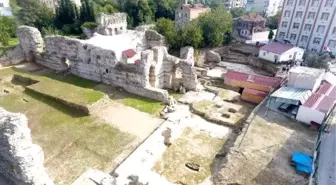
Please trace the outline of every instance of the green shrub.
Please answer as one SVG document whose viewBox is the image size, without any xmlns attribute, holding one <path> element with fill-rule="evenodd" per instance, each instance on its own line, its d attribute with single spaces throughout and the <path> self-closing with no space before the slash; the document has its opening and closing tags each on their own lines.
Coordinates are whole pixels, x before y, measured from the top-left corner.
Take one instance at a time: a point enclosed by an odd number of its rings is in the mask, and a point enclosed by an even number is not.
<svg viewBox="0 0 336 185">
<path fill-rule="evenodd" d="M 86 22 L 82 24 L 81 27 L 82 28 L 94 29 L 95 28 L 98 26 L 97 23 L 93 22 Z"/>
<path fill-rule="evenodd" d="M 62 32 L 59 30 L 51 26 L 47 26 L 49 27 L 43 27 L 42 30 L 42 34 L 45 35 L 62 35 Z"/>
</svg>

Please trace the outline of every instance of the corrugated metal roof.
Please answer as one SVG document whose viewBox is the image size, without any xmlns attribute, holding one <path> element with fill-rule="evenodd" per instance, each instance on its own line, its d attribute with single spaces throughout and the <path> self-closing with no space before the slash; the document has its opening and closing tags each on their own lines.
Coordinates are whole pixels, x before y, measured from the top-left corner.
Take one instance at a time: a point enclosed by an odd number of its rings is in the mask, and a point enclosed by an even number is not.
<svg viewBox="0 0 336 185">
<path fill-rule="evenodd" d="M 319 102 L 323 97 L 323 95 L 321 94 L 315 93 L 311 95 L 303 105 L 303 106 L 311 108 L 315 106 L 315 104 Z"/>
<path fill-rule="evenodd" d="M 321 94 L 327 95 L 331 97 L 336 98 L 336 86 L 333 85 L 327 82 L 323 83 L 322 85 L 316 93 Z"/>
<path fill-rule="evenodd" d="M 240 72 L 234 71 L 229 70 L 226 74 L 225 78 L 233 80 L 244 81 L 261 85 L 269 87 L 275 88 L 279 86 L 281 82 L 281 79 L 279 78 L 268 77 L 266 76 L 256 75 L 248 74 Z"/>
<path fill-rule="evenodd" d="M 323 69 L 319 69 L 307 67 L 301 66 L 294 66 L 296 67 L 292 67 L 289 71 L 289 73 L 298 73 L 303 76 L 304 75 L 312 76 L 314 77 L 318 77 L 323 74 L 324 74 L 324 70 Z"/>
<path fill-rule="evenodd" d="M 311 90 L 295 88 L 293 87 L 284 87 L 286 86 L 282 87 L 272 94 L 271 97 L 281 98 L 285 99 L 296 100 L 301 101 L 301 103 L 304 103 L 307 98 L 312 94 Z"/>
<path fill-rule="evenodd" d="M 332 97 L 323 94 L 313 93 L 309 98 L 303 105 L 303 106 L 311 108 L 319 111 L 325 113 L 330 112 L 328 111 L 332 108 L 336 101 L 336 98 Z"/>
<path fill-rule="evenodd" d="M 281 54 L 293 48 L 294 48 L 294 46 L 290 44 L 285 44 L 277 42 L 273 42 L 271 43 L 270 43 L 260 48 L 260 50 L 262 50 L 277 54 Z"/>
</svg>

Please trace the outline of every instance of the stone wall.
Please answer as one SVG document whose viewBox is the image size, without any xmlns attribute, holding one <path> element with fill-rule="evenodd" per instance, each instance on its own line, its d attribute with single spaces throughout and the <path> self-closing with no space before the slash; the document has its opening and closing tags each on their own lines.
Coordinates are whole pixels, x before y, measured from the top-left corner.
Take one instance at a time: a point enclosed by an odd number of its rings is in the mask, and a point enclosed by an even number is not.
<svg viewBox="0 0 336 185">
<path fill-rule="evenodd" d="M 39 54 L 43 52 L 44 48 L 44 42 L 42 38 L 41 34 L 37 28 L 35 28 L 27 26 L 19 26 L 17 30 L 17 35 L 19 38 L 20 44 L 23 50 L 23 51 L 25 58 L 26 61 L 34 61 Z"/>
<path fill-rule="evenodd" d="M 38 50 L 35 55 L 36 62 L 49 68 L 59 71 L 68 71 L 73 74 L 84 78 L 113 85 L 122 87 L 127 91 L 142 96 L 162 101 L 168 101 L 168 92 L 162 88 L 175 88 L 182 85 L 188 90 L 196 90 L 197 78 L 194 68 L 194 50 L 190 47 L 183 48 L 181 51 L 181 59 L 168 54 L 167 49 L 164 45 L 164 37 L 155 31 L 147 30 L 145 35 L 150 44 L 141 52 L 141 61 L 137 64 L 129 64 L 118 60 L 114 51 L 110 49 L 105 49 L 95 45 L 89 44 L 88 41 L 70 38 L 62 36 L 48 36 L 44 38 L 46 46 L 44 50 Z M 32 46 L 25 44 L 29 38 L 36 40 L 43 40 L 40 34 L 32 31 L 26 27 L 20 27 L 19 31 L 23 37 L 28 36 L 21 39 L 26 41 L 21 46 L 25 50 L 31 50 Z M 177 68 L 181 68 L 182 77 L 178 79 L 175 75 Z"/>
<path fill-rule="evenodd" d="M 0 108 L 0 172 L 8 179 L 12 181 L 17 185 L 52 185 L 54 184 L 48 176 L 45 170 L 43 165 L 44 157 L 43 151 L 40 146 L 33 144 L 28 125 L 26 116 L 20 113 L 12 113 L 8 112 L 2 108 Z"/>
<path fill-rule="evenodd" d="M 17 64 L 25 60 L 25 56 L 21 46 L 20 45 L 13 48 L 7 50 L 0 58 L 0 67 L 5 66 L 16 64 Z"/>
<path fill-rule="evenodd" d="M 111 15 L 107 15 L 103 13 L 101 13 L 96 16 L 96 23 L 98 24 L 97 28 L 97 32 L 100 34 L 105 35 L 112 35 L 121 34 L 127 30 L 127 14 L 125 13 L 115 13 Z"/>
</svg>

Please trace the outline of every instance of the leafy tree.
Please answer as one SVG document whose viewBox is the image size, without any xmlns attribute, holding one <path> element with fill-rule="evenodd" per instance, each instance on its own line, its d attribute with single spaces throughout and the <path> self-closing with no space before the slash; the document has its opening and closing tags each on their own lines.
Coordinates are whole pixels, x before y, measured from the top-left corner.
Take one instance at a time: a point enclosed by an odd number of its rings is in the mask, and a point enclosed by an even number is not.
<svg viewBox="0 0 336 185">
<path fill-rule="evenodd" d="M 155 0 L 156 2 L 156 7 L 155 18 L 156 20 L 160 18 L 167 18 L 173 20 L 174 20 L 175 16 L 175 9 L 177 5 L 177 1 L 175 0 Z"/>
<path fill-rule="evenodd" d="M 153 14 L 152 9 L 149 5 L 149 2 L 146 0 L 125 0 L 122 6 L 123 11 L 127 13 L 128 15 L 129 24 L 134 27 L 144 23 L 148 23 L 153 21 L 154 19 L 154 12 Z"/>
<path fill-rule="evenodd" d="M 233 18 L 235 18 L 243 16 L 245 12 L 244 8 L 232 8 L 230 11 L 231 14 Z"/>
<path fill-rule="evenodd" d="M 216 8 L 220 6 L 222 1 L 220 0 L 210 0 L 206 1 L 206 4 L 211 8 Z"/>
<path fill-rule="evenodd" d="M 182 46 L 194 46 L 192 47 L 197 48 L 201 45 L 203 38 L 203 33 L 201 29 L 198 25 L 194 23 L 190 23 L 183 26 L 181 30 L 181 34 L 178 35 L 181 35 L 182 42 Z"/>
<path fill-rule="evenodd" d="M 214 9 L 210 12 L 208 12 L 202 15 L 197 19 L 196 18 L 197 23 L 202 30 L 203 34 L 204 44 L 206 46 L 218 46 L 222 44 L 223 44 L 224 40 L 225 33 L 232 33 L 232 17 L 227 11 L 227 10 L 221 7 L 217 7 L 219 8 Z"/>
<path fill-rule="evenodd" d="M 95 21 L 95 15 L 94 11 L 93 4 L 90 0 L 81 0 L 80 15 L 80 20 L 82 23 L 85 22 L 91 22 Z"/>
<path fill-rule="evenodd" d="M 272 29 L 269 31 L 268 38 L 270 40 L 272 40 L 274 36 L 274 33 Z"/>
<path fill-rule="evenodd" d="M 156 25 L 156 29 L 158 32 L 159 33 L 163 35 L 168 43 L 172 48 L 177 48 L 179 47 L 181 43 L 179 42 L 180 38 L 179 34 L 178 33 L 177 28 L 175 25 L 174 21 L 164 18 L 159 18 Z"/>
<path fill-rule="evenodd" d="M 15 36 L 16 23 L 14 19 L 9 17 L 0 17 L 0 43 L 3 45 L 7 46 L 10 38 Z"/>
<path fill-rule="evenodd" d="M 305 55 L 306 56 L 305 61 L 305 62 L 307 65 L 309 67 L 323 69 L 328 69 L 329 67 L 328 63 L 329 59 L 328 54 L 327 54 L 320 56 L 316 55 L 318 54 L 307 53 L 309 54 Z"/>
<path fill-rule="evenodd" d="M 37 28 L 41 31 L 43 27 L 47 27 L 53 24 L 54 18 L 55 18 L 52 9 L 49 8 L 39 1 L 33 0 L 26 0 L 20 2 L 20 7 L 25 7 L 19 10 L 17 14 L 17 18 L 20 24 L 31 26 L 33 26 Z"/>
<path fill-rule="evenodd" d="M 56 11 L 56 19 L 55 24 L 56 28 L 61 29 L 62 29 L 65 34 L 77 34 L 81 33 L 80 24 L 81 26 L 80 16 L 77 6 L 71 1 L 73 0 L 60 0 L 60 2 L 59 6 Z"/>
<path fill-rule="evenodd" d="M 271 29 L 277 29 L 278 27 L 278 23 L 281 16 L 281 12 L 277 13 L 276 15 L 268 17 L 267 22 L 267 26 Z"/>
<path fill-rule="evenodd" d="M 232 33 L 230 32 L 226 32 L 224 36 L 224 43 L 225 45 L 229 45 L 232 41 Z"/>
</svg>

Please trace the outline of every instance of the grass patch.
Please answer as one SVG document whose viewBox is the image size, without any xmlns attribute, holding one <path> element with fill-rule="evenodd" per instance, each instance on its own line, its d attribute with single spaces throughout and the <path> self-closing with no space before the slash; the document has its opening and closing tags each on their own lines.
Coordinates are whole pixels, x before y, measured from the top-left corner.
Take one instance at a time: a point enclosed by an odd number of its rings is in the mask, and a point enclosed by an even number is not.
<svg viewBox="0 0 336 185">
<path fill-rule="evenodd" d="M 175 183 L 183 184 L 194 185 L 198 184 L 204 181 L 207 177 L 211 175 L 212 162 L 215 156 L 220 150 L 224 144 L 226 140 L 216 139 L 209 136 L 205 133 L 192 130 L 190 127 L 187 127 L 182 134 L 180 138 L 176 139 L 172 144 L 165 152 L 162 157 L 154 166 L 152 170 L 167 178 L 170 182 Z M 188 162 L 193 162 L 200 165 L 200 171 L 196 172 L 189 169 L 184 165 Z"/>
<path fill-rule="evenodd" d="M 7 46 L 4 46 L 0 44 L 0 55 L 2 55 L 7 50 L 16 46 L 19 44 L 19 39 L 17 38 L 10 38 Z"/>
<path fill-rule="evenodd" d="M 31 130 L 33 142 L 39 145 L 43 148 L 45 155 L 45 166 L 50 176 L 54 179 L 56 183 L 61 185 L 70 184 L 88 168 L 95 168 L 101 170 L 105 170 L 110 169 L 114 159 L 123 152 L 129 143 L 133 141 L 134 137 L 108 125 L 91 116 L 85 116 L 81 111 L 77 111 L 59 102 L 36 93 L 22 90 L 24 88 L 12 88 L 12 91 L 8 94 L 0 96 L 0 106 L 11 112 L 20 112 L 25 114 L 29 121 L 29 127 Z M 71 93 L 73 86 L 64 82 L 60 87 L 66 92 Z M 0 77 L 4 77 L 5 75 L 10 73 L 13 69 L 0 70 Z M 7 84 L 11 87 L 15 85 L 6 83 L 0 83 L 0 86 L 7 88 Z M 57 81 L 53 80 L 49 82 L 52 83 L 61 83 Z M 53 87 L 45 87 L 45 90 Z"/>
<path fill-rule="evenodd" d="M 163 109 L 164 105 L 160 102 L 137 96 L 132 96 L 134 97 L 127 97 L 121 100 L 121 101 L 124 105 L 132 107 L 141 111 L 144 112 L 154 115 L 158 115 L 161 110 Z"/>
<path fill-rule="evenodd" d="M 174 99 L 177 100 L 181 98 L 184 94 L 176 92 L 172 90 L 168 90 L 170 96 L 173 96 Z"/>
<path fill-rule="evenodd" d="M 49 73 L 45 74 L 45 76 L 56 80 L 67 83 L 77 86 L 85 88 L 93 88 L 100 83 L 96 82 L 95 82 L 91 80 L 86 79 L 72 75 L 68 74 L 69 75 L 60 75 L 56 73 Z"/>
</svg>

